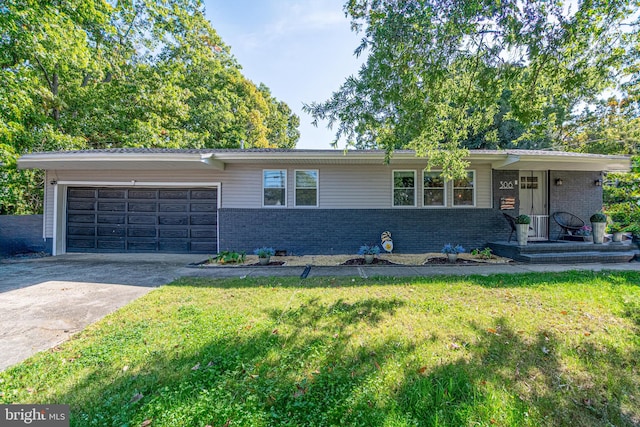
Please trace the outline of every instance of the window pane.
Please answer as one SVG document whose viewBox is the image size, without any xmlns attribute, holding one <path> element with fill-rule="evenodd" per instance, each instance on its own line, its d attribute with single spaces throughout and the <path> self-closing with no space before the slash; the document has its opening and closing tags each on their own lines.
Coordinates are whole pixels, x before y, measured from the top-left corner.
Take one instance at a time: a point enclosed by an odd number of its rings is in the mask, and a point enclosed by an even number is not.
<svg viewBox="0 0 640 427">
<path fill-rule="evenodd" d="M 473 172 L 469 172 L 466 178 L 454 180 L 454 187 L 462 187 L 473 188 L 474 185 L 473 180 Z"/>
<path fill-rule="evenodd" d="M 424 189 L 424 206 L 444 206 L 444 190 L 432 189 Z"/>
<path fill-rule="evenodd" d="M 394 191 L 394 206 L 414 206 L 414 189 L 398 189 Z"/>
<path fill-rule="evenodd" d="M 415 188 L 415 174 L 411 171 L 407 171 L 405 172 L 394 172 L 394 188 Z"/>
<path fill-rule="evenodd" d="M 296 206 L 317 206 L 317 197 L 316 199 L 317 189 L 296 189 Z"/>
<path fill-rule="evenodd" d="M 444 181 L 440 173 L 436 172 L 424 172 L 424 188 L 444 188 Z"/>
<path fill-rule="evenodd" d="M 268 188 L 264 188 L 264 206 L 285 206 L 285 189 Z"/>
<path fill-rule="evenodd" d="M 285 179 L 286 173 L 283 169 L 282 171 L 264 171 L 264 188 L 285 188 Z"/>
<path fill-rule="evenodd" d="M 317 171 L 296 171 L 296 188 L 317 188 Z"/>
<path fill-rule="evenodd" d="M 473 189 L 454 189 L 454 204 L 457 206 L 473 205 Z"/>
</svg>

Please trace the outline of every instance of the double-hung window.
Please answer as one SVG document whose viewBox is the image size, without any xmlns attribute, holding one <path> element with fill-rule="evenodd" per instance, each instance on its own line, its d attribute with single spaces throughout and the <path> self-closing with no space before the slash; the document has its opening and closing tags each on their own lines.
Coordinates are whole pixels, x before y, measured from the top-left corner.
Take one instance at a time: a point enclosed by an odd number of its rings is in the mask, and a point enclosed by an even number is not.
<svg viewBox="0 0 640 427">
<path fill-rule="evenodd" d="M 318 170 L 295 170 L 295 206 L 300 207 L 314 207 L 318 206 Z"/>
<path fill-rule="evenodd" d="M 442 207 L 446 206 L 446 190 L 445 181 L 440 172 L 433 172 L 423 171 L 423 206 L 428 207 Z"/>
<path fill-rule="evenodd" d="M 287 177 L 286 170 L 263 170 L 263 206 L 286 206 L 286 185 Z"/>
<path fill-rule="evenodd" d="M 467 171 L 466 176 L 461 179 L 457 179 L 453 181 L 453 206 L 475 206 L 476 202 L 475 185 L 475 171 Z"/>
<path fill-rule="evenodd" d="M 416 171 L 393 171 L 393 207 L 416 206 Z"/>
</svg>

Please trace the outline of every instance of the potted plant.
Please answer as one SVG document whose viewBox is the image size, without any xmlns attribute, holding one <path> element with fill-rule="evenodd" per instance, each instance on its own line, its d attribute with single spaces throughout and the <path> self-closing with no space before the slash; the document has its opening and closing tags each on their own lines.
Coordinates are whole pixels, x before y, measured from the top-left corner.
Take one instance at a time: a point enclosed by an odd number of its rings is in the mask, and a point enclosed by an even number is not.
<svg viewBox="0 0 640 427">
<path fill-rule="evenodd" d="M 592 225 L 593 235 L 593 240 L 594 244 L 602 244 L 604 240 L 604 235 L 607 218 L 605 214 L 598 212 L 600 213 L 593 214 L 590 219 Z"/>
<path fill-rule="evenodd" d="M 365 260 L 365 264 L 369 264 L 373 263 L 374 257 L 380 253 L 380 249 L 378 245 L 377 244 L 369 245 L 365 244 L 360 247 L 360 248 L 358 252 L 359 255 L 363 255 Z"/>
<path fill-rule="evenodd" d="M 517 238 L 518 242 L 518 245 L 522 246 L 527 245 L 528 236 L 529 230 L 529 225 L 532 219 L 527 215 L 522 214 L 515 218 Z"/>
<path fill-rule="evenodd" d="M 260 265 L 268 265 L 270 262 L 270 257 L 274 255 L 275 253 L 274 249 L 269 247 L 263 247 L 254 250 L 254 254 L 258 256 Z"/>
<path fill-rule="evenodd" d="M 576 236 L 582 237 L 583 241 L 592 241 L 592 230 L 591 226 L 585 225 L 578 229 L 575 233 Z"/>
<path fill-rule="evenodd" d="M 622 240 L 624 228 L 621 223 L 615 222 L 612 223 L 607 226 L 609 233 L 613 234 L 612 235 L 612 241 L 615 242 L 621 242 Z"/>
<path fill-rule="evenodd" d="M 447 255 L 448 261 L 451 263 L 455 263 L 458 257 L 458 254 L 466 252 L 463 246 L 459 245 L 454 246 L 450 244 L 445 244 L 442 249 L 441 251 L 442 253 Z"/>
</svg>

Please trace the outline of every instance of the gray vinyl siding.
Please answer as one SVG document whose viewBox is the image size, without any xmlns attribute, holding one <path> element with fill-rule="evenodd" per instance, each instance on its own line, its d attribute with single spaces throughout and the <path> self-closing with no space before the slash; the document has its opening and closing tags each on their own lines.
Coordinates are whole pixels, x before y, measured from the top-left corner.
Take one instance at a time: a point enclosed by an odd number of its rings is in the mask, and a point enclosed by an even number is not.
<svg viewBox="0 0 640 427">
<path fill-rule="evenodd" d="M 287 209 L 295 208 L 294 202 L 295 192 L 294 170 L 318 169 L 319 177 L 318 186 L 319 202 L 318 207 L 306 207 L 302 209 L 381 209 L 392 208 L 392 178 L 394 170 L 416 170 L 417 205 L 414 209 L 433 209 L 422 207 L 422 168 L 413 164 L 373 165 L 357 165 L 311 164 L 307 165 L 267 163 L 255 164 L 228 164 L 224 171 L 214 170 L 166 170 L 160 171 L 104 170 L 89 171 L 67 170 L 47 171 L 45 198 L 45 237 L 53 237 L 54 222 L 54 187 L 49 184 L 52 180 L 58 181 L 99 182 L 103 183 L 114 182 L 129 183 L 133 181 L 139 182 L 178 183 L 220 183 L 220 207 L 239 209 L 262 209 L 262 171 L 266 169 L 283 169 L 287 171 Z M 472 164 L 469 169 L 476 171 L 476 208 L 491 208 L 491 169 L 489 164 Z M 62 212 L 64 188 L 58 188 L 59 216 Z M 447 208 L 452 206 L 452 185 L 448 182 L 447 195 Z M 264 209 L 283 209 L 274 207 Z"/>
</svg>

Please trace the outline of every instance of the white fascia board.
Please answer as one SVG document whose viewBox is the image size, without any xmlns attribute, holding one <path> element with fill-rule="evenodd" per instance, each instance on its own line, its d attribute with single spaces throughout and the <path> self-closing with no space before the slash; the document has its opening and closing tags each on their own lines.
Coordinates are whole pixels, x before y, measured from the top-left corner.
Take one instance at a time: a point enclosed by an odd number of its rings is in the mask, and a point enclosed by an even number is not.
<svg viewBox="0 0 640 427">
<path fill-rule="evenodd" d="M 22 156 L 18 161 L 18 168 L 23 169 L 56 169 L 60 168 L 71 169 L 117 169 L 122 166 L 126 169 L 134 168 L 147 169 L 152 165 L 156 168 L 160 168 L 164 165 L 170 166 L 197 164 L 219 170 L 224 170 L 225 165 L 222 161 L 212 158 L 212 154 L 186 153 L 88 153 L 33 153 Z"/>
</svg>

